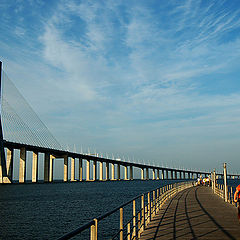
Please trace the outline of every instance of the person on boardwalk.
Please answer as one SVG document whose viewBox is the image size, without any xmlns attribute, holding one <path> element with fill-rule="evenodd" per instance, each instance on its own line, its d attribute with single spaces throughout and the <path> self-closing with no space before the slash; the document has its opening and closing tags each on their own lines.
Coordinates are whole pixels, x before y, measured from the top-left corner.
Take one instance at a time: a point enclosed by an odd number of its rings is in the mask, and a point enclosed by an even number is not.
<svg viewBox="0 0 240 240">
<path fill-rule="evenodd" d="M 236 188 L 236 190 L 234 196 L 234 202 L 237 202 L 238 212 L 238 219 L 240 224 L 240 186 L 239 184 Z"/>
</svg>

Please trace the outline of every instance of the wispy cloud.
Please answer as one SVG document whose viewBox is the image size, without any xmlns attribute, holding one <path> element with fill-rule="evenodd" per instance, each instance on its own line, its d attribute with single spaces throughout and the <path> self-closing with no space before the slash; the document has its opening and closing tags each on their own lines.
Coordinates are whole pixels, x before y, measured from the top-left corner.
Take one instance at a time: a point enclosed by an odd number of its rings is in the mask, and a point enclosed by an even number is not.
<svg viewBox="0 0 240 240">
<path fill-rule="evenodd" d="M 59 136 L 64 132 L 64 138 L 69 141 L 96 145 L 104 151 L 110 149 L 129 152 L 138 150 L 140 155 L 149 154 L 152 147 L 151 155 L 154 159 L 159 153 L 159 147 L 167 160 L 175 156 L 179 160 L 191 141 L 201 145 L 205 134 L 208 133 L 208 142 L 214 145 L 220 137 L 229 137 L 238 126 L 239 115 L 238 111 L 239 105 L 238 65 L 240 53 L 240 38 L 239 34 L 240 22 L 238 2 L 215 1 L 207 2 L 190 0 L 182 1 L 168 1 L 161 4 L 157 1 L 150 2 L 134 1 L 126 3 L 110 1 L 59 1 L 46 13 L 39 11 L 39 31 L 32 30 L 23 19 L 22 23 L 14 27 L 14 35 L 28 37 L 29 32 L 34 31 L 34 38 L 30 38 L 32 46 L 37 43 L 36 52 L 26 64 L 37 72 L 31 73 L 25 78 L 33 77 L 35 85 L 45 92 L 45 98 L 39 110 L 48 120 L 49 112 L 54 112 L 50 121 L 55 132 Z M 167 153 L 173 145 L 177 148 L 175 153 Z M 37 70 L 33 63 L 34 59 L 42 67 Z M 25 8 L 19 7 L 15 14 L 19 14 Z M 49 104 L 50 99 L 55 102 L 54 107 Z M 34 98 L 34 94 L 28 93 L 29 99 Z M 37 77 L 41 71 L 45 73 L 41 77 Z M 27 86 L 22 86 L 29 93 Z M 189 154 L 187 162 L 192 158 Z M 5 48 L 0 41 L 0 47 Z M 30 50 L 25 46 L 25 51 Z M 7 29 L 8 33 L 13 29 Z"/>
</svg>

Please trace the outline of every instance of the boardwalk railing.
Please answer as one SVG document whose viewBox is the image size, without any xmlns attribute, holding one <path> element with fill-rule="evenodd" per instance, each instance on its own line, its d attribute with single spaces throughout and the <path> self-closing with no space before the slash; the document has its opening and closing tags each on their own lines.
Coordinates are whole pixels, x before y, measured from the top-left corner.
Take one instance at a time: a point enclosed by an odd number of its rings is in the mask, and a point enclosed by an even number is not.
<svg viewBox="0 0 240 240">
<path fill-rule="evenodd" d="M 233 187 L 229 187 L 228 185 L 228 200 L 227 202 L 235 206 L 236 207 L 237 207 L 237 203 L 235 202 L 234 201 L 234 195 L 235 191 L 233 191 Z M 216 194 L 220 197 L 224 199 L 224 184 L 216 184 L 215 190 L 215 194 Z"/>
<path fill-rule="evenodd" d="M 118 239 L 122 240 L 125 239 L 130 240 L 139 239 L 141 234 L 154 216 L 156 215 L 166 201 L 177 193 L 183 190 L 192 186 L 192 182 L 184 182 L 180 183 L 176 183 L 167 185 L 164 186 L 140 195 L 125 203 L 111 211 L 96 218 L 95 218 L 79 228 L 59 238 L 59 240 L 64 240 L 69 239 L 81 233 L 86 230 L 90 229 L 90 233 L 89 240 L 98 240 L 98 226 L 99 222 L 117 212 L 119 212 L 119 216 L 118 223 L 119 229 L 110 239 Z M 123 216 L 124 210 L 129 204 L 132 208 L 132 213 L 126 223 L 124 223 L 124 218 Z M 129 215 L 127 212 L 124 214 Z"/>
</svg>

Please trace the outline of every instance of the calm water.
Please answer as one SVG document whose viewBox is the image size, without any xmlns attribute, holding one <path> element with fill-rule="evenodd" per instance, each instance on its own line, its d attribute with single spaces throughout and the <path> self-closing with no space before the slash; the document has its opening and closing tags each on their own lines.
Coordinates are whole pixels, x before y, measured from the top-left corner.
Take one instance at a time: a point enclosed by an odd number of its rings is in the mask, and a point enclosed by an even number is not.
<svg viewBox="0 0 240 240">
<path fill-rule="evenodd" d="M 93 218 L 109 211 L 121 204 L 142 193 L 156 188 L 171 182 L 172 181 L 139 181 L 120 181 L 98 182 L 85 182 L 63 183 L 41 184 L 22 184 L 0 185 L 0 239 L 56 239 L 64 234 L 73 230 L 84 224 Z M 100 223 L 99 228 L 99 235 L 100 239 L 109 239 L 111 235 L 118 227 L 118 213 L 107 220 Z M 75 239 L 87 239 L 88 231 L 78 237 Z M 231 181 L 230 185 L 238 185 L 240 181 Z M 125 210 L 125 218 L 129 214 Z M 131 213 L 131 208 L 127 210 Z"/>
<path fill-rule="evenodd" d="M 0 239 L 56 239 L 66 233 L 71 231 L 84 224 L 93 218 L 98 216 L 111 210 L 119 205 L 144 192 L 154 189 L 163 185 L 163 181 L 119 181 L 97 182 L 84 182 L 62 183 L 40 184 L 22 184 L 0 185 Z M 115 225 L 116 219 L 101 223 L 100 228 L 105 230 L 99 233 L 102 239 L 110 239 L 110 234 L 119 224 Z M 83 236 L 77 239 L 86 239 L 86 235 Z M 164 181 L 165 185 L 171 181 Z"/>
</svg>

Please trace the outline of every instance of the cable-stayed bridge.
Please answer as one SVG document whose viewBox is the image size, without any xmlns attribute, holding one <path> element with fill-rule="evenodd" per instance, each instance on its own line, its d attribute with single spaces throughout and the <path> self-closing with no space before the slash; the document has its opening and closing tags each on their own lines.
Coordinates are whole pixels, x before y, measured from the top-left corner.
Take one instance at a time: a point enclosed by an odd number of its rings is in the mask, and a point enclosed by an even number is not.
<svg viewBox="0 0 240 240">
<path fill-rule="evenodd" d="M 64 149 L 54 136 L 51 133 L 17 89 L 13 83 L 2 69 L 2 62 L 0 62 L 0 80 L 1 100 L 0 143 L 1 158 L 0 165 L 0 183 L 11 183 L 13 179 L 14 152 L 20 149 L 19 166 L 19 183 L 24 183 L 26 180 L 26 164 L 27 152 L 32 153 L 32 182 L 38 182 L 39 153 L 44 153 L 44 182 L 53 182 L 54 161 L 60 159 L 64 159 L 64 164 L 63 181 L 69 181 L 68 168 L 71 167 L 71 171 L 70 181 L 83 181 L 83 172 L 85 172 L 85 181 L 121 180 L 121 178 L 125 180 L 134 180 L 134 174 L 133 168 L 141 169 L 141 180 L 149 180 L 150 176 L 149 170 L 152 170 L 151 178 L 155 180 L 164 179 L 194 179 L 201 175 L 209 175 L 212 173 L 205 171 L 197 171 L 185 169 L 170 168 L 159 166 L 155 166 L 148 164 L 133 163 L 117 159 L 100 156 L 96 154 L 93 155 L 73 152 Z M 76 179 L 76 161 L 79 161 L 78 179 Z M 239 177 L 230 173 L 229 178 Z M 220 178 L 223 173 L 217 173 Z M 83 160 L 86 163 L 83 165 Z"/>
</svg>

